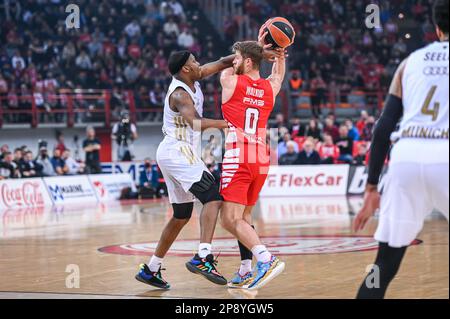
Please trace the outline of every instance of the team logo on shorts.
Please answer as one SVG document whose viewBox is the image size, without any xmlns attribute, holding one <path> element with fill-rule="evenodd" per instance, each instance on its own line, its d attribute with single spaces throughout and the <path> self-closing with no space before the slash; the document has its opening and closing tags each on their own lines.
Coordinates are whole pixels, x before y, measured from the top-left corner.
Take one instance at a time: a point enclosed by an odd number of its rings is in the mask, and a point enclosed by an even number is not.
<svg viewBox="0 0 450 319">
<path fill-rule="evenodd" d="M 373 237 L 355 236 L 290 236 L 286 237 L 262 237 L 262 241 L 269 249 L 274 254 L 278 256 L 300 255 L 317 254 L 328 254 L 352 252 L 374 250 L 378 248 L 378 242 L 373 239 Z M 125 255 L 137 255 L 148 256 L 154 253 L 158 242 L 150 242 L 148 243 L 137 243 L 108 246 L 100 248 L 99 251 L 106 253 Z M 198 247 L 198 239 L 190 240 L 179 240 L 174 243 L 167 255 L 171 256 L 190 257 L 195 253 Z M 213 250 L 223 256 L 239 256 L 239 249 L 236 239 L 232 238 L 216 238 L 213 242 Z M 411 244 L 420 244 L 421 240 L 416 240 Z"/>
</svg>

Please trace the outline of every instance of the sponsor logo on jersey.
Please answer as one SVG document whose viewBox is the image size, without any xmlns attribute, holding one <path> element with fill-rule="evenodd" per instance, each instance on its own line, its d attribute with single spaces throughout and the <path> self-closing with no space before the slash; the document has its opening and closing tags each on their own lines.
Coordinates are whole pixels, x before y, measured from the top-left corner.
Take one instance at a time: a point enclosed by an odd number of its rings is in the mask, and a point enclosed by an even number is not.
<svg viewBox="0 0 450 319">
<path fill-rule="evenodd" d="M 243 102 L 244 104 L 248 105 L 261 107 L 265 104 L 263 100 L 260 100 L 248 97 L 244 97 Z"/>
</svg>

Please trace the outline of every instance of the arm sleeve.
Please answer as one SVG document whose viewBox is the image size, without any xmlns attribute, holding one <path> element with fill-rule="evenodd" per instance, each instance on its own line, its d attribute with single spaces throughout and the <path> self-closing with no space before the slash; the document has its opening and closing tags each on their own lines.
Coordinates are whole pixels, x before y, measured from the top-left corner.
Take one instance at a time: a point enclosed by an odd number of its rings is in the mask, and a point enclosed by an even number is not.
<svg viewBox="0 0 450 319">
<path fill-rule="evenodd" d="M 368 174 L 368 184 L 377 185 L 384 165 L 385 160 L 390 148 L 391 143 L 390 138 L 391 134 L 395 129 L 403 114 L 403 110 L 402 99 L 394 95 L 389 94 L 386 101 L 384 110 L 374 129 L 370 152 L 370 156 Z"/>
</svg>

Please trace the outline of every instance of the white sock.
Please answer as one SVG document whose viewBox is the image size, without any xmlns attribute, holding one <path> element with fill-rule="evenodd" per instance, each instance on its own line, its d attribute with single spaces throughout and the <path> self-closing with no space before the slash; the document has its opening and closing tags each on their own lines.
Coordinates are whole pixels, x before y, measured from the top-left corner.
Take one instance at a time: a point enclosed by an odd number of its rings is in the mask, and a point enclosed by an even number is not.
<svg viewBox="0 0 450 319">
<path fill-rule="evenodd" d="M 242 259 L 241 264 L 239 271 L 239 275 L 242 276 L 243 276 L 252 271 L 252 260 L 243 260 Z"/>
<path fill-rule="evenodd" d="M 155 272 L 159 271 L 160 268 L 162 264 L 163 260 L 163 258 L 160 258 L 154 255 L 153 255 L 150 260 L 148 265 L 151 272 Z"/>
<path fill-rule="evenodd" d="M 212 253 L 212 245 L 208 243 L 200 243 L 199 245 L 198 254 L 200 258 L 204 258 L 210 254 Z"/>
<path fill-rule="evenodd" d="M 253 254 L 256 258 L 258 262 L 261 262 L 266 263 L 270 261 L 272 256 L 265 246 L 263 245 L 255 245 L 251 250 Z"/>
</svg>

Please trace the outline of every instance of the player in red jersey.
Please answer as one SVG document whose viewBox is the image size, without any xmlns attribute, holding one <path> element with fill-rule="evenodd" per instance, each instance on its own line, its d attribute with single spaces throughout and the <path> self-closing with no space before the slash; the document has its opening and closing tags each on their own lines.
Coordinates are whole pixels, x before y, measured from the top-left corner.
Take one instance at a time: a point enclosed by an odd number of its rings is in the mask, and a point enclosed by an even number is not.
<svg viewBox="0 0 450 319">
<path fill-rule="evenodd" d="M 261 78 L 260 73 L 260 66 L 262 59 L 263 48 L 257 41 L 247 41 L 234 44 L 233 49 L 236 55 L 232 68 L 224 70 L 220 79 L 222 87 L 222 110 L 224 118 L 229 124 L 226 142 L 221 183 L 221 194 L 224 199 L 221 214 L 222 226 L 238 239 L 242 258 L 241 268 L 234 279 L 229 283 L 229 287 L 240 288 L 257 289 L 262 287 L 284 270 L 285 264 L 271 254 L 262 243 L 251 224 L 251 214 L 252 208 L 256 203 L 267 176 L 269 167 L 269 158 L 266 145 L 266 129 L 268 120 L 274 106 L 275 99 L 280 91 L 285 74 L 285 54 L 283 48 L 274 63 L 271 76 L 267 79 Z M 251 266 L 252 254 L 256 257 L 258 262 L 253 272 Z M 260 33 L 260 39 L 266 36 Z"/>
</svg>

